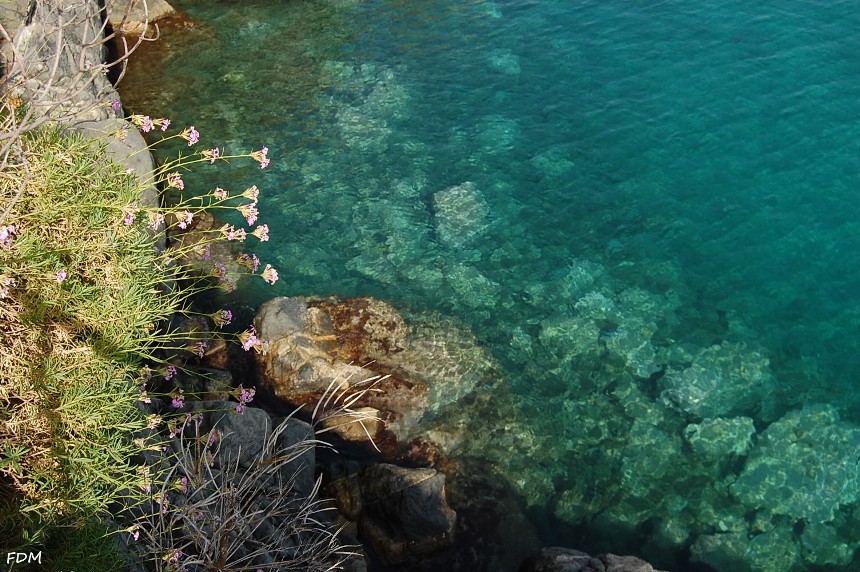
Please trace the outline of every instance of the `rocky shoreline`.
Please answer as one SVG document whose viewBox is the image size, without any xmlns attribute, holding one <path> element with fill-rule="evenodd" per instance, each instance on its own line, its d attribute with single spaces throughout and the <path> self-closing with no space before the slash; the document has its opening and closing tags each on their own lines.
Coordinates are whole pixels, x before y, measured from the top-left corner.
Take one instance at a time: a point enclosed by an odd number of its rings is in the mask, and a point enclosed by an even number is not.
<svg viewBox="0 0 860 572">
<path fill-rule="evenodd" d="M 516 516 L 514 493 L 488 475 L 470 474 L 470 467 L 453 453 L 469 436 L 467 427 L 456 428 L 440 422 L 450 410 L 468 404 L 482 388 L 494 388 L 494 364 L 472 334 L 454 322 L 408 323 L 392 305 L 370 298 L 348 299 L 276 298 L 261 306 L 254 323 L 259 333 L 272 344 L 268 353 L 255 355 L 252 362 L 222 345 L 193 365 L 202 376 L 181 379 L 190 390 L 208 392 L 216 401 L 189 402 L 189 408 L 219 409 L 231 407 L 217 388 L 258 385 L 273 409 L 248 408 L 245 415 L 208 416 L 203 431 L 217 427 L 226 434 L 222 447 L 235 447 L 241 463 L 253 463 L 249 451 L 239 452 L 239 445 L 261 439 L 285 418 L 283 411 L 295 405 L 314 406 L 333 385 L 365 422 L 344 424 L 335 416 L 328 425 L 340 446 L 356 455 L 315 459 L 311 450 L 290 466 L 298 491 L 311 496 L 317 469 L 325 476 L 325 489 L 339 511 L 332 525 L 345 524 L 344 542 L 361 541 L 368 561 L 356 557 L 349 564 L 348 570 L 484 570 L 509 568 L 537 538 L 527 521 Z M 105 77 L 98 76 L 65 113 L 75 116 L 74 130 L 99 137 L 117 132 L 124 122 L 104 101 L 120 101 Z M 636 558 L 601 555 L 596 558 L 568 549 L 549 549 L 532 556 L 520 567 L 521 572 L 593 570 L 646 572 L 654 569 Z M 43 34 L 41 26 L 49 26 L 61 8 L 57 3 L 19 1 L 2 15 L 5 28 L 15 30 L 14 40 L 19 47 Z M 149 179 L 155 165 L 140 134 L 133 128 L 124 140 L 112 139 L 107 151 L 113 159 L 126 163 L 143 180 Z M 73 49 L 101 26 L 96 2 L 83 1 L 71 6 L 83 24 L 81 35 L 65 38 Z M 141 33 L 146 22 L 172 13 L 165 3 L 150 3 L 150 13 L 131 12 L 123 28 Z M 299 442 L 311 429 L 304 421 L 291 419 L 288 443 Z M 38 73 L 23 83 L 24 91 L 14 93 L 25 98 L 45 85 Z M 76 77 L 76 60 L 71 58 L 57 71 L 60 78 Z M 158 191 L 150 186 L 141 201 L 157 206 Z M 108 20 L 117 27 L 123 19 L 108 1 Z M 521 537 L 522 546 L 502 546 L 503 538 Z M 457 196 L 470 191 L 466 184 L 451 191 Z M 57 81 L 57 94 L 70 86 Z M 463 234 L 452 228 L 451 240 Z"/>
</svg>

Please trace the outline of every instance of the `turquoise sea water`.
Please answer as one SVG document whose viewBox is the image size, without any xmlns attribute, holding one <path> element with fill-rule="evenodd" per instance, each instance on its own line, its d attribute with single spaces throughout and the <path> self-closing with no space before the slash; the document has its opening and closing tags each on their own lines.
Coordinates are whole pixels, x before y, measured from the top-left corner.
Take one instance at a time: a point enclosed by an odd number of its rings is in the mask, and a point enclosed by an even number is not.
<svg viewBox="0 0 860 572">
<path fill-rule="evenodd" d="M 249 308 L 274 295 L 374 295 L 418 316 L 433 311 L 464 322 L 499 363 L 498 403 L 475 428 L 475 445 L 459 454 L 479 459 L 513 486 L 547 542 L 575 545 L 578 538 L 606 550 L 637 552 L 668 568 L 706 562 L 716 570 L 842 569 L 860 544 L 857 373 L 860 357 L 860 230 L 857 219 L 860 168 L 860 8 L 848 1 L 822 3 L 805 0 L 632 2 L 582 0 L 230 2 L 182 0 L 175 3 L 193 17 L 194 26 L 169 32 L 131 71 L 126 102 L 136 111 L 196 125 L 207 145 L 243 150 L 268 145 L 273 166 L 261 173 L 237 167 L 199 185 L 260 186 L 262 219 L 272 227 L 271 240 L 256 251 L 277 266 L 283 280 L 274 290 L 249 282 L 238 294 Z"/>
</svg>

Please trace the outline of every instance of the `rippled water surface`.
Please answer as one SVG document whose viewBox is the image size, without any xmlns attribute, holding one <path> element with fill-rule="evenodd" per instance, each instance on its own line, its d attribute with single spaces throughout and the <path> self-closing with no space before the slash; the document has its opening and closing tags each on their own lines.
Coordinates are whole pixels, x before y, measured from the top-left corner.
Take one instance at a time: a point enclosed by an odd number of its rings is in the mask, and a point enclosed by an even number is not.
<svg viewBox="0 0 860 572">
<path fill-rule="evenodd" d="M 206 145 L 245 150 L 268 144 L 273 165 L 263 173 L 236 166 L 198 185 L 259 184 L 262 218 L 272 226 L 271 239 L 256 250 L 282 273 L 275 294 L 373 295 L 417 315 L 445 315 L 466 323 L 499 364 L 498 402 L 486 406 L 462 455 L 480 459 L 514 486 L 547 542 L 573 544 L 580 538 L 607 550 L 636 552 L 678 570 L 693 560 L 720 570 L 842 569 L 860 544 L 856 371 L 860 360 L 860 226 L 857 222 L 860 154 L 860 10 L 851 2 L 701 0 L 653 2 L 558 0 L 427 0 L 180 2 L 192 21 L 168 29 L 131 69 L 123 99 L 132 110 L 196 125 Z M 252 307 L 274 293 L 249 282 L 238 294 Z"/>
</svg>

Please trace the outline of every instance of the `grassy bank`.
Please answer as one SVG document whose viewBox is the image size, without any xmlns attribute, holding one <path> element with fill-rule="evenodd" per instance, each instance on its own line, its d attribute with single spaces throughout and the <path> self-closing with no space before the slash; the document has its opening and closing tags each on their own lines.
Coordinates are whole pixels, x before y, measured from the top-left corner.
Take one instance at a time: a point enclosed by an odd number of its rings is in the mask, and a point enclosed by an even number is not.
<svg viewBox="0 0 860 572">
<path fill-rule="evenodd" d="M 0 227 L 0 444 L 0 493 L 3 513 L 0 517 L 0 538 L 12 540 L 6 550 L 27 544 L 67 543 L 70 538 L 94 551 L 90 537 L 104 532 L 92 519 L 107 513 L 110 503 L 141 490 L 142 474 L 132 459 L 148 444 L 133 438 L 147 427 L 147 419 L 136 406 L 143 357 L 152 355 L 159 327 L 179 306 L 179 295 L 167 295 L 158 288 L 168 278 L 168 269 L 154 247 L 153 235 L 144 224 L 127 224 L 128 208 L 138 200 L 140 190 L 136 179 L 118 165 L 105 161 L 99 145 L 56 129 L 30 131 L 19 140 L 23 160 L 6 167 L 0 177 L 0 207 L 12 206 Z"/>
</svg>

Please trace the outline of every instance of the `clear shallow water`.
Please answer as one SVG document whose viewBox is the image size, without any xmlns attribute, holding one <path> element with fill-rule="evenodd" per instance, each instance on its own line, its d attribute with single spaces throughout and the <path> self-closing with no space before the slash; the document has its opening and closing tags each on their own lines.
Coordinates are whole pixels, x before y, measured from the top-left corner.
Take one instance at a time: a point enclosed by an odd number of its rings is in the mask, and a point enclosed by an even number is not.
<svg viewBox="0 0 860 572">
<path fill-rule="evenodd" d="M 274 294 L 374 295 L 413 312 L 437 311 L 465 321 L 501 365 L 497 402 L 485 406 L 473 448 L 460 454 L 480 458 L 516 487 L 525 504 L 547 521 L 544 543 L 580 538 L 613 551 L 635 550 L 668 567 L 685 565 L 685 550 L 718 569 L 786 570 L 843 567 L 860 540 L 855 513 L 857 392 L 853 390 L 860 353 L 860 240 L 856 201 L 860 167 L 860 12 L 850 2 L 666 2 L 638 6 L 626 1 L 370 2 L 176 2 L 196 20 L 193 27 L 166 37 L 131 71 L 124 100 L 134 110 L 197 125 L 207 144 L 247 149 L 267 144 L 274 162 L 264 173 L 237 167 L 199 185 L 258 184 L 264 193 L 260 207 L 273 239 L 256 250 L 277 265 L 283 279 Z M 274 293 L 250 283 L 238 294 L 252 307 Z M 470 181 L 460 192 L 437 194 Z"/>
</svg>

